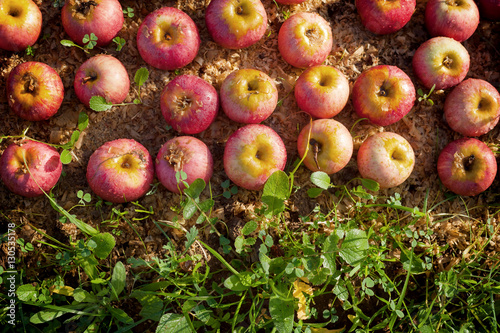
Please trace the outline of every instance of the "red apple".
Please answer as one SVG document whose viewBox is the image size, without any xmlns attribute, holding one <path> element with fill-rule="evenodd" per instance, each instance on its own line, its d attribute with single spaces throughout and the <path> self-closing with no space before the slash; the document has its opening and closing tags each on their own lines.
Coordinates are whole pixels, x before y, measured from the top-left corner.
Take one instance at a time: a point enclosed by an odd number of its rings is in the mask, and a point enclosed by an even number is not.
<svg viewBox="0 0 500 333">
<path fill-rule="evenodd" d="M 193 20 L 185 13 L 177 8 L 169 7 L 162 7 L 149 14 L 144 20 L 138 29 L 137 40 L 137 48 L 143 60 L 147 63 L 156 68 L 164 70 L 174 70 L 185 66 L 193 61 L 197 54 L 200 46 L 200 39 L 198 30 Z"/>
<path fill-rule="evenodd" d="M 211 0 L 205 12 L 205 20 L 208 31 L 214 41 L 223 47 L 231 49 L 238 49 L 245 48 L 258 42 L 263 36 L 267 27 L 267 17 L 265 9 L 260 0 Z"/>
<path fill-rule="evenodd" d="M 161 95 L 160 100 L 161 111 L 164 118 L 169 125 L 173 127 L 176 131 L 187 134 L 194 134 L 199 133 L 207 129 L 216 117 L 219 107 L 219 98 L 217 92 L 214 87 L 199 77 L 191 75 L 181 75 L 176 77 L 166 85 Z"/>
<path fill-rule="evenodd" d="M 60 178 L 62 167 L 59 153 L 52 147 L 46 144 L 29 140 L 25 140 L 19 144 L 13 144 L 9 145 L 0 158 L 0 177 L 9 190 L 16 194 L 27 197 L 33 197 L 42 195 L 44 191 L 48 192 L 53 188 Z"/>
<path fill-rule="evenodd" d="M 0 0 L 0 49 L 17 52 L 25 49 L 35 43 L 40 35 L 42 23 L 42 15 L 40 10 L 36 4 L 31 0 Z"/>
<path fill-rule="evenodd" d="M 53 116 L 57 112 L 61 105 L 64 97 L 64 89 L 62 81 L 56 71 L 45 63 L 37 62 L 25 62 L 15 67 L 10 73 L 7 80 L 7 97 L 9 105 L 16 115 L 24 119 L 31 121 L 38 121 L 45 120 Z"/>
<path fill-rule="evenodd" d="M 478 3 L 478 7 L 480 14 L 481 17 L 494 21 L 500 21 L 500 0 L 479 0 Z"/>
<path fill-rule="evenodd" d="M 355 4 L 363 25 L 370 31 L 373 33 L 382 35 L 394 33 L 404 27 L 410 19 L 416 7 L 416 0 L 356 0 Z"/>
<path fill-rule="evenodd" d="M 298 137 L 297 142 L 298 151 L 301 158 L 303 157 L 309 143 L 309 149 L 303 162 L 310 171 L 322 171 L 328 174 L 332 174 L 337 172 L 344 168 L 350 160 L 353 152 L 353 140 L 349 131 L 344 125 L 337 121 L 332 119 L 318 119 L 312 122 L 312 126 L 309 124 L 302 129 Z"/>
<path fill-rule="evenodd" d="M 249 190 L 261 190 L 270 175 L 276 171 L 284 169 L 287 156 L 285 147 L 281 138 L 274 130 L 267 126 L 259 124 L 251 124 L 240 128 L 231 135 L 226 143 L 224 151 L 224 169 L 230 180 L 238 186 L 242 187 Z"/>
<path fill-rule="evenodd" d="M 386 126 L 394 123 L 402 118 L 410 111 L 414 104 L 415 100 L 415 89 L 411 80 L 402 70 L 395 66 L 384 65 L 380 65 L 371 68 L 363 72 L 356 80 L 353 87 L 352 96 L 353 106 L 357 114 L 363 118 L 367 118 L 374 124 L 382 126 Z"/>
<path fill-rule="evenodd" d="M 427 89 L 431 89 L 434 84 L 436 90 L 445 89 L 452 87 L 463 81 L 468 72 L 470 64 L 470 59 L 469 54 L 465 47 L 460 42 L 448 37 L 434 37 L 421 44 L 414 54 L 412 62 L 413 69 L 416 76 Z"/>
<path fill-rule="evenodd" d="M 223 82 L 220 89 L 221 106 L 225 113 L 231 120 L 242 123 L 259 123 L 268 118 L 277 106 L 278 96 L 278 91 L 273 81 L 268 75 L 261 71 L 254 69 L 240 69 L 229 74 Z"/>
<path fill-rule="evenodd" d="M 485 134 L 494 128 L 498 122 L 500 117 L 500 94 L 491 84 L 486 81 L 478 79 L 467 79 L 456 86 L 446 98 L 444 106 L 445 117 L 450 127 L 455 131 L 460 133 L 465 136 L 479 136 Z"/>
<path fill-rule="evenodd" d="M 294 93 L 296 101 L 300 109 L 317 118 L 330 118 L 338 114 L 345 106 L 349 97 L 349 83 L 345 75 L 335 68 L 331 66 L 321 65 L 308 68 L 300 75 L 295 84 Z"/>
<path fill-rule="evenodd" d="M 444 36 L 449 37 L 461 42 L 469 38 L 474 32 L 478 26 L 479 22 L 479 11 L 477 6 L 473 0 L 429 0 L 426 5 L 425 14 L 425 25 L 431 36 Z"/>
<path fill-rule="evenodd" d="M 437 167 L 438 175 L 445 187 L 457 194 L 464 196 L 474 196 L 486 190 L 492 183 L 496 175 L 497 169 L 497 163 L 493 153 L 486 144 L 479 140 L 474 138 L 461 138 L 450 143 L 442 150 L 438 158 Z"/>
<path fill-rule="evenodd" d="M 322 17 L 315 13 L 300 12 L 291 16 L 284 22 L 279 31 L 278 38 L 278 46 L 280 54 L 286 62 L 295 67 L 304 68 L 318 65 L 324 62 L 328 56 L 332 48 L 333 42 L 332 31 L 328 22 Z"/>
<path fill-rule="evenodd" d="M 153 181 L 154 175 L 154 167 L 152 159 L 146 148 L 136 141 L 131 139 L 119 139 L 107 142 L 98 148 L 91 156 L 88 163 L 86 177 L 92 191 L 104 200 L 116 203 L 120 203 L 137 200 L 148 192 Z"/>
<path fill-rule="evenodd" d="M 82 103 L 89 107 L 89 102 L 92 96 L 101 96 L 105 98 L 107 102 L 115 104 L 122 103 L 128 95 L 130 84 L 129 77 L 127 71 L 121 62 L 113 56 L 101 54 L 90 58 L 81 65 L 75 74 L 74 87 L 76 95 Z"/>
<path fill-rule="evenodd" d="M 123 11 L 119 0 L 67 0 L 61 11 L 61 18 L 63 27 L 65 31 L 72 40 L 79 45 L 83 45 L 83 39 L 86 34 L 94 33 L 97 38 L 96 46 L 107 46 L 122 28 L 124 21 Z"/>
<path fill-rule="evenodd" d="M 195 179 L 203 179 L 207 184 L 213 173 L 213 160 L 212 155 L 206 144 L 197 138 L 189 136 L 180 136 L 167 141 L 159 150 L 156 160 L 156 173 L 159 180 L 168 190 L 175 193 L 179 193 L 185 189 L 185 184 L 177 182 L 176 173 L 182 171 L 186 173 L 187 177 L 184 181 L 190 185 Z"/>
<path fill-rule="evenodd" d="M 357 163 L 360 174 L 364 178 L 371 179 L 377 181 L 381 188 L 389 188 L 397 186 L 403 183 L 410 175 L 413 170 L 415 162 L 415 157 L 413 149 L 407 140 L 398 134 L 390 132 L 381 132 L 371 136 L 362 143 L 359 149 L 357 157 Z"/>
</svg>

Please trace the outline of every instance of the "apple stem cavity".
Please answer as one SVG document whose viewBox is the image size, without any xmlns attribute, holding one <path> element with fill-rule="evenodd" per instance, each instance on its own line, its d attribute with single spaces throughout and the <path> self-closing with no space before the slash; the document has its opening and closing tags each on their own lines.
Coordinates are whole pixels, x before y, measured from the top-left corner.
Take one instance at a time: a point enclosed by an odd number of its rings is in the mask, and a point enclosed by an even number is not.
<svg viewBox="0 0 500 333">
<path fill-rule="evenodd" d="M 92 7 L 97 7 L 98 5 L 99 4 L 92 0 L 75 0 L 76 8 L 76 14 L 81 14 L 79 15 L 87 16 L 89 12 L 94 8 Z"/>
<path fill-rule="evenodd" d="M 175 145 L 168 149 L 168 154 L 165 155 L 164 158 L 169 164 L 173 166 L 175 172 L 176 171 L 177 172 L 182 171 L 184 164 L 189 161 L 186 161 L 186 160 L 184 151 L 179 147 Z"/>
<path fill-rule="evenodd" d="M 453 63 L 453 59 L 448 56 L 446 56 L 443 61 L 443 65 L 447 68 L 449 69 L 451 68 Z"/>
<path fill-rule="evenodd" d="M 471 156 L 466 157 L 463 159 L 463 163 L 465 171 L 471 171 L 473 167 L 475 159 L 475 158 L 474 154 L 469 155 Z"/>
<path fill-rule="evenodd" d="M 34 95 L 38 87 L 38 81 L 36 77 L 30 72 L 28 72 L 24 74 L 23 77 L 25 92 Z"/>
<path fill-rule="evenodd" d="M 97 74 L 95 73 L 91 73 L 91 74 L 83 78 L 83 82 L 84 84 L 90 81 L 94 81 L 97 80 Z"/>
<path fill-rule="evenodd" d="M 321 150 L 321 146 L 319 142 L 318 143 L 315 139 L 311 139 L 309 142 L 309 143 L 312 148 L 313 155 L 314 161 L 319 171 L 320 169 L 321 171 L 318 160 L 318 155 Z"/>
</svg>

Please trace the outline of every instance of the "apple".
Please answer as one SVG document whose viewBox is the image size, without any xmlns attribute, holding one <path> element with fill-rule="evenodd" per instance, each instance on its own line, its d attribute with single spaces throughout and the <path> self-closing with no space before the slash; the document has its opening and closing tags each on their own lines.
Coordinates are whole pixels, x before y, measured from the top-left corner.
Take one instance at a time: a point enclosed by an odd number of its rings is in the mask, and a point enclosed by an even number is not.
<svg viewBox="0 0 500 333">
<path fill-rule="evenodd" d="M 352 96 L 353 106 L 356 113 L 362 118 L 366 118 L 374 124 L 381 126 L 386 126 L 394 123 L 401 119 L 410 111 L 414 104 L 416 96 L 414 85 L 408 75 L 396 66 L 382 65 L 377 65 L 363 72 L 356 80 L 353 87 Z"/>
<path fill-rule="evenodd" d="M 478 26 L 479 22 L 479 11 L 477 6 L 473 0 L 429 0 L 426 5 L 425 12 L 425 25 L 431 36 L 444 36 L 452 38 L 460 42 L 467 40 L 474 32 Z"/>
<path fill-rule="evenodd" d="M 437 167 L 438 175 L 444 186 L 456 194 L 464 196 L 475 196 L 486 190 L 492 183 L 496 175 L 497 169 L 497 163 L 494 154 L 486 144 L 475 138 L 462 138 L 451 142 L 443 148 L 438 158 Z"/>
<path fill-rule="evenodd" d="M 356 8 L 360 16 L 362 24 L 372 33 L 382 35 L 396 32 L 405 26 L 411 18 L 416 6 L 416 0 L 356 0 L 355 2 Z"/>
<path fill-rule="evenodd" d="M 228 139 L 225 146 L 223 158 L 225 172 L 231 181 L 238 186 L 250 190 L 261 190 L 270 175 L 276 171 L 284 169 L 286 163 L 287 155 L 284 143 L 278 134 L 268 126 L 260 124 L 250 124 L 242 127 L 235 131 Z"/>
<path fill-rule="evenodd" d="M 305 158 L 303 161 L 307 168 L 312 171 L 322 171 L 328 174 L 332 174 L 337 172 L 344 168 L 350 160 L 353 152 L 353 139 L 348 129 L 341 123 L 333 119 L 317 119 L 312 122 L 312 128 L 310 123 L 304 127 L 299 134 L 297 141 L 297 146 L 300 157 L 304 157 L 308 144 L 309 149 Z"/>
<path fill-rule="evenodd" d="M 480 14 L 480 16 L 489 20 L 496 21 L 500 21 L 500 0 L 479 0 L 478 3 L 478 7 Z"/>
<path fill-rule="evenodd" d="M 169 7 L 162 7 L 147 15 L 138 30 L 137 37 L 137 48 L 143 60 L 150 65 L 156 68 L 164 70 L 174 70 L 185 66 L 193 61 L 197 54 L 200 46 L 200 39 L 198 30 L 193 20 L 185 13 L 177 8 Z"/>
<path fill-rule="evenodd" d="M 410 175 L 413 170 L 415 162 L 415 157 L 413 149 L 409 143 L 405 138 L 398 134 L 390 132 L 380 132 L 371 136 L 362 143 L 358 151 L 357 160 L 358 170 L 363 178 L 371 179 L 377 181 L 381 188 L 389 188 L 397 186 L 403 183 Z"/>
<path fill-rule="evenodd" d="M 278 96 L 278 91 L 273 81 L 268 75 L 261 71 L 254 69 L 241 69 L 232 72 L 226 77 L 221 86 L 220 91 L 221 106 L 225 113 L 231 120 L 242 123 L 259 123 L 268 118 L 277 106 Z"/>
<path fill-rule="evenodd" d="M 185 189 L 184 183 L 177 183 L 176 173 L 182 171 L 186 173 L 187 177 L 184 181 L 190 185 L 197 179 L 203 179 L 207 184 L 213 173 L 213 160 L 212 155 L 206 144 L 197 138 L 189 136 L 179 136 L 168 141 L 160 148 L 155 162 L 156 170 L 156 174 L 160 182 L 171 192 L 178 193 Z"/>
<path fill-rule="evenodd" d="M 465 136 L 479 136 L 487 133 L 495 127 L 499 120 L 500 116 L 500 95 L 496 89 L 488 82 L 480 79 L 474 79 L 470 78 L 462 82 L 453 89 L 446 98 L 444 106 L 444 111 L 445 117 L 450 127 L 455 131 Z"/>
<path fill-rule="evenodd" d="M 121 62 L 113 56 L 101 54 L 90 58 L 79 67 L 75 75 L 74 84 L 74 90 L 79 100 L 89 108 L 89 102 L 92 96 L 101 96 L 105 98 L 107 102 L 115 104 L 122 103 L 128 95 L 130 84 L 129 77 L 127 71 Z"/>
<path fill-rule="evenodd" d="M 305 68 L 321 64 L 326 60 L 332 48 L 333 42 L 332 31 L 328 22 L 318 14 L 314 13 L 300 12 L 288 18 L 282 25 L 278 34 L 278 48 L 281 55 L 286 62 L 295 67 L 301 68 Z"/>
<path fill-rule="evenodd" d="M 136 200 L 146 194 L 149 190 L 154 178 L 154 165 L 151 157 L 148 151 L 143 145 L 132 139 L 119 139 L 107 142 L 94 151 L 89 160 L 87 167 L 86 177 L 92 191 L 104 200 L 114 203 L 122 203 Z"/>
<path fill-rule="evenodd" d="M 25 49 L 35 43 L 40 35 L 42 23 L 42 15 L 40 10 L 36 4 L 31 0 L 2 0 L 0 3 L 0 49 L 17 52 Z"/>
<path fill-rule="evenodd" d="M 162 114 L 167 123 L 179 132 L 187 134 L 194 134 L 199 133 L 207 129 L 216 117 L 219 107 L 219 98 L 217 92 L 213 86 L 197 76 L 191 75 L 181 75 L 176 77 L 166 85 L 162 92 L 160 99 L 160 105 Z"/>
<path fill-rule="evenodd" d="M 348 101 L 349 95 L 349 83 L 345 75 L 335 68 L 331 66 L 323 65 L 317 65 L 307 69 L 300 75 L 295 84 L 294 93 L 296 101 L 300 109 L 317 118 L 330 118 L 338 114 L 344 108 Z"/>
<path fill-rule="evenodd" d="M 446 89 L 454 86 L 463 81 L 468 72 L 470 64 L 470 57 L 468 51 L 460 42 L 448 37 L 435 37 L 428 40 L 419 46 L 414 55 L 412 61 L 413 70 L 418 79 L 427 89 L 431 89 L 434 84 L 436 90 Z"/>
<path fill-rule="evenodd" d="M 0 158 L 0 177 L 8 189 L 15 194 L 27 197 L 33 197 L 41 195 L 45 192 L 49 192 L 59 180 L 62 170 L 62 164 L 60 160 L 60 156 L 56 149 L 46 144 L 30 140 L 25 140 L 18 144 L 14 143 L 8 146 Z"/>
<path fill-rule="evenodd" d="M 205 18 L 207 29 L 210 35 L 215 42 L 223 47 L 231 49 L 240 49 L 248 47 L 259 41 L 263 36 L 267 27 L 267 15 L 264 7 L 260 0 L 212 0 L 206 9 L 205 14 Z"/>
<path fill-rule="evenodd" d="M 45 63 L 37 62 L 26 62 L 18 65 L 9 74 L 6 85 L 7 97 L 8 103 L 10 107 L 17 116 L 30 121 L 38 121 L 45 120 L 56 114 L 62 103 L 64 96 L 64 89 L 62 81 L 60 77 L 54 69 Z"/>
<path fill-rule="evenodd" d="M 124 18 L 121 3 L 117 0 L 67 0 L 61 11 L 61 18 L 63 27 L 65 31 L 72 40 L 79 45 L 83 45 L 84 36 L 94 33 L 97 38 L 96 46 L 104 46 L 108 45 L 121 29 L 124 22 Z"/>
</svg>

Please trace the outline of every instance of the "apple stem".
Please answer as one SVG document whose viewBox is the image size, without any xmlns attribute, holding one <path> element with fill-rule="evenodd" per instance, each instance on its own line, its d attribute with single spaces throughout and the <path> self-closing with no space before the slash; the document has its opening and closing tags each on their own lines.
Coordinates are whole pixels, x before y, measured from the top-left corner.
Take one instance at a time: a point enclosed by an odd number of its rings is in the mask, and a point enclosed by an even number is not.
<svg viewBox="0 0 500 333">
<path fill-rule="evenodd" d="M 387 91 L 382 87 L 381 87 L 378 93 L 378 95 L 383 97 L 387 96 Z"/>
<path fill-rule="evenodd" d="M 471 155 L 463 159 L 464 168 L 466 171 L 470 171 L 472 168 L 474 163 L 475 157 L 472 153 Z"/>
<path fill-rule="evenodd" d="M 320 151 L 320 145 L 315 139 L 311 139 L 309 143 L 312 147 L 313 155 L 314 160 L 319 171 L 320 169 L 321 171 L 318 160 L 318 155 Z"/>
<path fill-rule="evenodd" d="M 38 85 L 37 83 L 37 79 L 32 73 L 28 72 L 23 75 L 23 79 L 25 82 L 24 87 L 26 92 L 31 94 L 34 93 Z"/>
<path fill-rule="evenodd" d="M 240 6 L 239 5 L 236 9 L 236 13 L 237 15 L 241 15 L 243 12 L 243 8 Z"/>
<path fill-rule="evenodd" d="M 90 74 L 90 75 L 83 78 L 83 82 L 84 84 L 90 81 L 93 81 L 97 79 L 97 75 L 94 73 Z"/>
</svg>

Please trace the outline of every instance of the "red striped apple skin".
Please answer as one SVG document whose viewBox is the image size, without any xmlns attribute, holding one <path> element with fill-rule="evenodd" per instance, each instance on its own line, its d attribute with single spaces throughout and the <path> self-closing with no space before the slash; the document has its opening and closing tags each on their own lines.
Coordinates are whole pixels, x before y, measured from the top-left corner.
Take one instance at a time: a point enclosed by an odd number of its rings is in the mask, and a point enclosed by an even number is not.
<svg viewBox="0 0 500 333">
<path fill-rule="evenodd" d="M 460 42 L 464 41 L 473 35 L 479 24 L 479 11 L 477 6 L 473 0 L 429 0 L 426 5 L 425 12 L 425 25 L 431 36 L 444 36 L 452 38 Z"/>
<path fill-rule="evenodd" d="M 372 33 L 382 35 L 394 33 L 403 28 L 408 23 L 412 16 L 416 6 L 416 0 L 393 0 L 389 1 L 383 0 L 356 0 L 355 4 L 363 25 Z"/>
<path fill-rule="evenodd" d="M 36 4 L 31 0 L 2 0 L 0 3 L 0 49 L 17 52 L 25 49 L 29 46 L 35 44 L 40 34 L 42 25 L 42 13 Z"/>
</svg>

